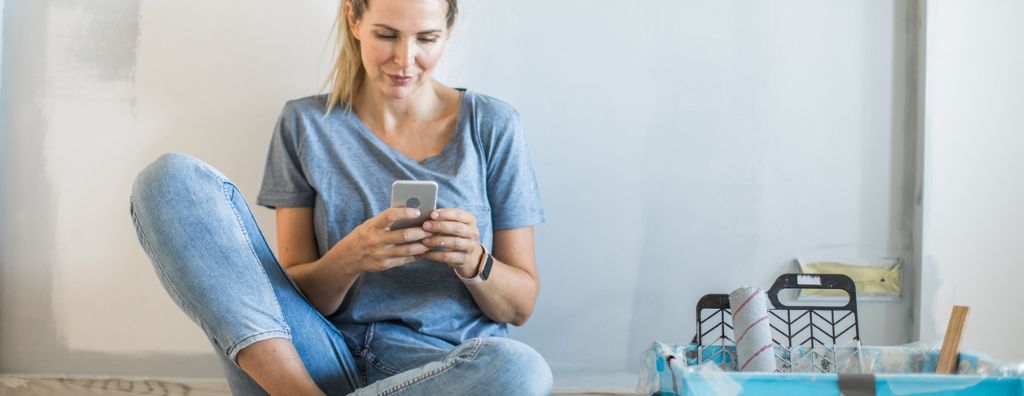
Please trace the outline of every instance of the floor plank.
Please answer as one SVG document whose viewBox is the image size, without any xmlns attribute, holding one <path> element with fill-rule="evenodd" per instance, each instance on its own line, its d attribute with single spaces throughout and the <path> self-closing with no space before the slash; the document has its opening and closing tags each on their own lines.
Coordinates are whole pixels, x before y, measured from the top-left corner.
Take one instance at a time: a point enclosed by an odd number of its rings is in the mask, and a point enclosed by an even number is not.
<svg viewBox="0 0 1024 396">
<path fill-rule="evenodd" d="M 161 396 L 226 396 L 231 394 L 225 380 L 132 378 L 88 377 L 65 377 L 18 375 L 0 375 L 0 396 L 91 396 L 102 395 L 119 396 L 138 395 Z M 614 396 L 629 395 L 633 393 L 611 390 L 607 391 L 594 389 L 564 389 L 555 391 L 553 395 L 564 396 Z"/>
<path fill-rule="evenodd" d="M 225 396 L 231 394 L 225 380 L 210 380 L 140 379 L 108 378 L 97 377 L 77 378 L 72 377 L 66 378 L 41 377 L 6 375 L 0 377 L 0 396 L 50 395 L 55 396 L 85 396 L 106 395 L 117 396 L 126 395 L 176 396 L 180 395 L 199 396 Z"/>
</svg>

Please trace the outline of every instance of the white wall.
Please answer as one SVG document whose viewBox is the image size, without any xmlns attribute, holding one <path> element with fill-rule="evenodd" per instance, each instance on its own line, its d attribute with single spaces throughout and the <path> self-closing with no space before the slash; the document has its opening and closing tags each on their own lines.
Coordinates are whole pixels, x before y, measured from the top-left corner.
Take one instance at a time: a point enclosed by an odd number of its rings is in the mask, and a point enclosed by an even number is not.
<svg viewBox="0 0 1024 396">
<path fill-rule="evenodd" d="M 1020 248 L 1024 233 L 1024 180 L 1020 174 L 1024 164 L 1024 61 L 1024 26 L 1019 23 L 1024 14 L 1024 2 L 987 0 L 970 2 L 930 1 L 927 7 L 927 32 L 925 122 L 922 296 L 920 338 L 941 342 L 953 304 L 971 306 L 962 347 L 989 354 L 1006 361 L 1024 361 L 1024 345 L 1013 336 L 1024 332 L 1024 316 L 1019 309 L 1021 281 L 1024 276 L 1024 253 Z"/>
<path fill-rule="evenodd" d="M 875 2 L 646 2 L 644 7 L 616 7 L 617 2 L 578 2 L 500 3 L 467 9 L 457 58 L 460 81 L 509 100 L 522 110 L 538 170 L 549 222 L 537 231 L 543 289 L 535 320 L 513 334 L 537 346 L 550 360 L 559 379 L 576 384 L 623 384 L 636 378 L 639 351 L 652 340 L 688 341 L 693 333 L 693 306 L 702 294 L 729 291 L 742 284 L 769 285 L 778 273 L 792 271 L 790 260 L 801 252 L 848 244 L 865 254 L 893 254 L 911 261 L 913 134 L 904 129 L 905 52 L 904 33 L 905 3 Z M 863 304 L 863 337 L 870 344 L 892 344 L 910 341 L 911 302 L 895 304 Z"/>
<path fill-rule="evenodd" d="M 323 56 L 335 7 L 330 1 L 250 2 L 243 7 L 230 2 L 101 0 L 86 2 L 67 0 L 39 1 L 7 1 L 6 26 L 15 33 L 6 36 L 3 96 L 5 117 L 3 237 L 0 312 L 0 371 L 188 375 L 218 375 L 219 368 L 202 333 L 183 316 L 164 293 L 136 239 L 128 214 L 128 196 L 135 173 L 162 152 L 181 151 L 195 154 L 233 176 L 245 194 L 255 198 L 273 122 L 286 99 L 314 93 L 320 85 Z M 257 211 L 260 222 L 272 229 L 272 212 Z"/>
<path fill-rule="evenodd" d="M 744 284 L 769 285 L 802 252 L 839 246 L 870 255 L 894 254 L 912 262 L 913 132 L 905 128 L 907 6 L 883 1 L 842 3 L 809 1 L 752 2 L 649 1 L 636 8 L 615 1 L 467 2 L 439 78 L 508 100 L 522 112 L 549 221 L 538 229 L 538 255 L 543 287 L 535 317 L 512 335 L 535 346 L 555 368 L 556 386 L 631 387 L 635 383 L 641 350 L 652 340 L 686 342 L 693 334 L 693 306 L 702 294 L 727 291 Z M 5 111 L 3 241 L 0 292 L 0 371 L 170 375 L 220 375 L 204 338 L 165 296 L 135 239 L 126 208 L 132 175 L 163 151 L 186 151 L 204 159 L 231 176 L 251 202 L 256 195 L 272 123 L 285 99 L 315 93 L 324 71 L 325 42 L 334 6 L 332 1 L 249 2 L 93 0 L 9 0 L 6 44 L 3 94 Z M 901 343 L 910 340 L 910 299 L 898 303 L 861 305 L 862 335 L 869 344 Z M 260 208 L 255 215 L 273 241 L 272 211 Z"/>
<path fill-rule="evenodd" d="M 4 0 L 0 0 L 0 75 L 2 75 L 3 67 L 3 37 L 4 27 L 3 23 L 4 15 Z M 0 81 L 0 92 L 2 92 L 2 81 Z"/>
</svg>

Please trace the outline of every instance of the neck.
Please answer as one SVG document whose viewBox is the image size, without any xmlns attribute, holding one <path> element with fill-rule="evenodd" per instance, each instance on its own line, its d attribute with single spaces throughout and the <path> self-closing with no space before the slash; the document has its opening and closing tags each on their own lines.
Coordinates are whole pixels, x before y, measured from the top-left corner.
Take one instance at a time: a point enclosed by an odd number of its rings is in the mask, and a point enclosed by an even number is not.
<svg viewBox="0 0 1024 396">
<path fill-rule="evenodd" d="M 355 102 L 358 114 L 363 121 L 375 125 L 384 132 L 400 130 L 402 126 L 436 118 L 438 113 L 444 109 L 441 93 L 435 82 L 431 82 L 404 98 L 387 98 L 378 90 L 365 84 L 361 87 Z"/>
</svg>

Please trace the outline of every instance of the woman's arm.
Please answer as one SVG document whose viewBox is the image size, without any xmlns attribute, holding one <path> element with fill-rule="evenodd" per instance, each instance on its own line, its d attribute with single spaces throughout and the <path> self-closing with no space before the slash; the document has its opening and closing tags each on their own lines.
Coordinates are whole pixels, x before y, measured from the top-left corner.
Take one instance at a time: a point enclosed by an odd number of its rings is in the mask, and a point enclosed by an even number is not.
<svg viewBox="0 0 1024 396">
<path fill-rule="evenodd" d="M 529 319 L 534 309 L 540 286 L 534 255 L 534 237 L 533 226 L 515 229 L 495 231 L 492 256 L 494 260 L 490 274 L 485 282 L 477 284 L 468 284 L 467 286 L 481 310 L 491 319 L 500 322 L 521 326 Z M 461 274 L 465 277 L 475 277 L 476 273 Z"/>
<path fill-rule="evenodd" d="M 392 231 L 387 227 L 395 221 L 416 218 L 419 214 L 419 210 L 404 208 L 391 208 L 364 222 L 329 249 L 324 256 L 319 257 L 313 226 L 312 208 L 276 208 L 279 256 L 280 263 L 290 278 L 296 283 L 303 294 L 322 315 L 328 316 L 338 309 L 349 290 L 361 273 L 382 271 L 413 262 L 419 254 L 426 252 L 428 248 L 417 241 L 432 235 L 419 228 L 413 228 Z"/>
<path fill-rule="evenodd" d="M 275 210 L 276 214 L 279 262 L 290 278 L 294 281 L 305 296 L 322 315 L 327 316 L 336 310 L 359 274 L 346 271 L 342 265 L 332 265 L 332 261 L 326 254 L 322 259 L 319 255 L 315 239 L 312 208 L 288 208 L 280 207 Z"/>
<path fill-rule="evenodd" d="M 466 285 L 483 313 L 496 322 L 522 326 L 532 314 L 539 291 L 539 284 L 534 255 L 534 240 L 532 226 L 507 230 L 499 230 L 494 233 L 493 252 L 494 261 L 488 279 L 482 283 Z M 438 235 L 422 240 L 423 244 L 430 248 L 442 248 L 444 251 L 430 251 L 421 256 L 447 264 L 463 277 L 468 278 L 477 276 L 483 251 L 479 241 L 479 232 L 474 214 L 458 209 L 442 209 L 434 212 L 430 221 L 424 224 L 424 229 Z"/>
</svg>

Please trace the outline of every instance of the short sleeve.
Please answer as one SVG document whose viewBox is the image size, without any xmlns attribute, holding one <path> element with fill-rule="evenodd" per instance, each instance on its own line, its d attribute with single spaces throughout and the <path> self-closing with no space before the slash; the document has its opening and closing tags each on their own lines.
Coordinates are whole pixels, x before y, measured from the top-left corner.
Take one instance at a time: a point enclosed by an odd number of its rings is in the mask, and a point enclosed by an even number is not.
<svg viewBox="0 0 1024 396">
<path fill-rule="evenodd" d="M 291 106 L 286 104 L 279 117 L 269 147 L 265 167 L 264 175 L 260 191 L 257 197 L 257 204 L 268 208 L 285 207 L 310 207 L 314 205 L 316 192 L 311 186 L 304 171 L 299 138 L 299 127 L 298 118 Z"/>
<path fill-rule="evenodd" d="M 537 182 L 526 140 L 518 112 L 510 109 L 502 116 L 491 121 L 494 129 L 490 135 L 487 159 L 487 191 L 492 213 L 492 225 L 495 230 L 518 228 L 535 225 L 545 221 Z"/>
</svg>

